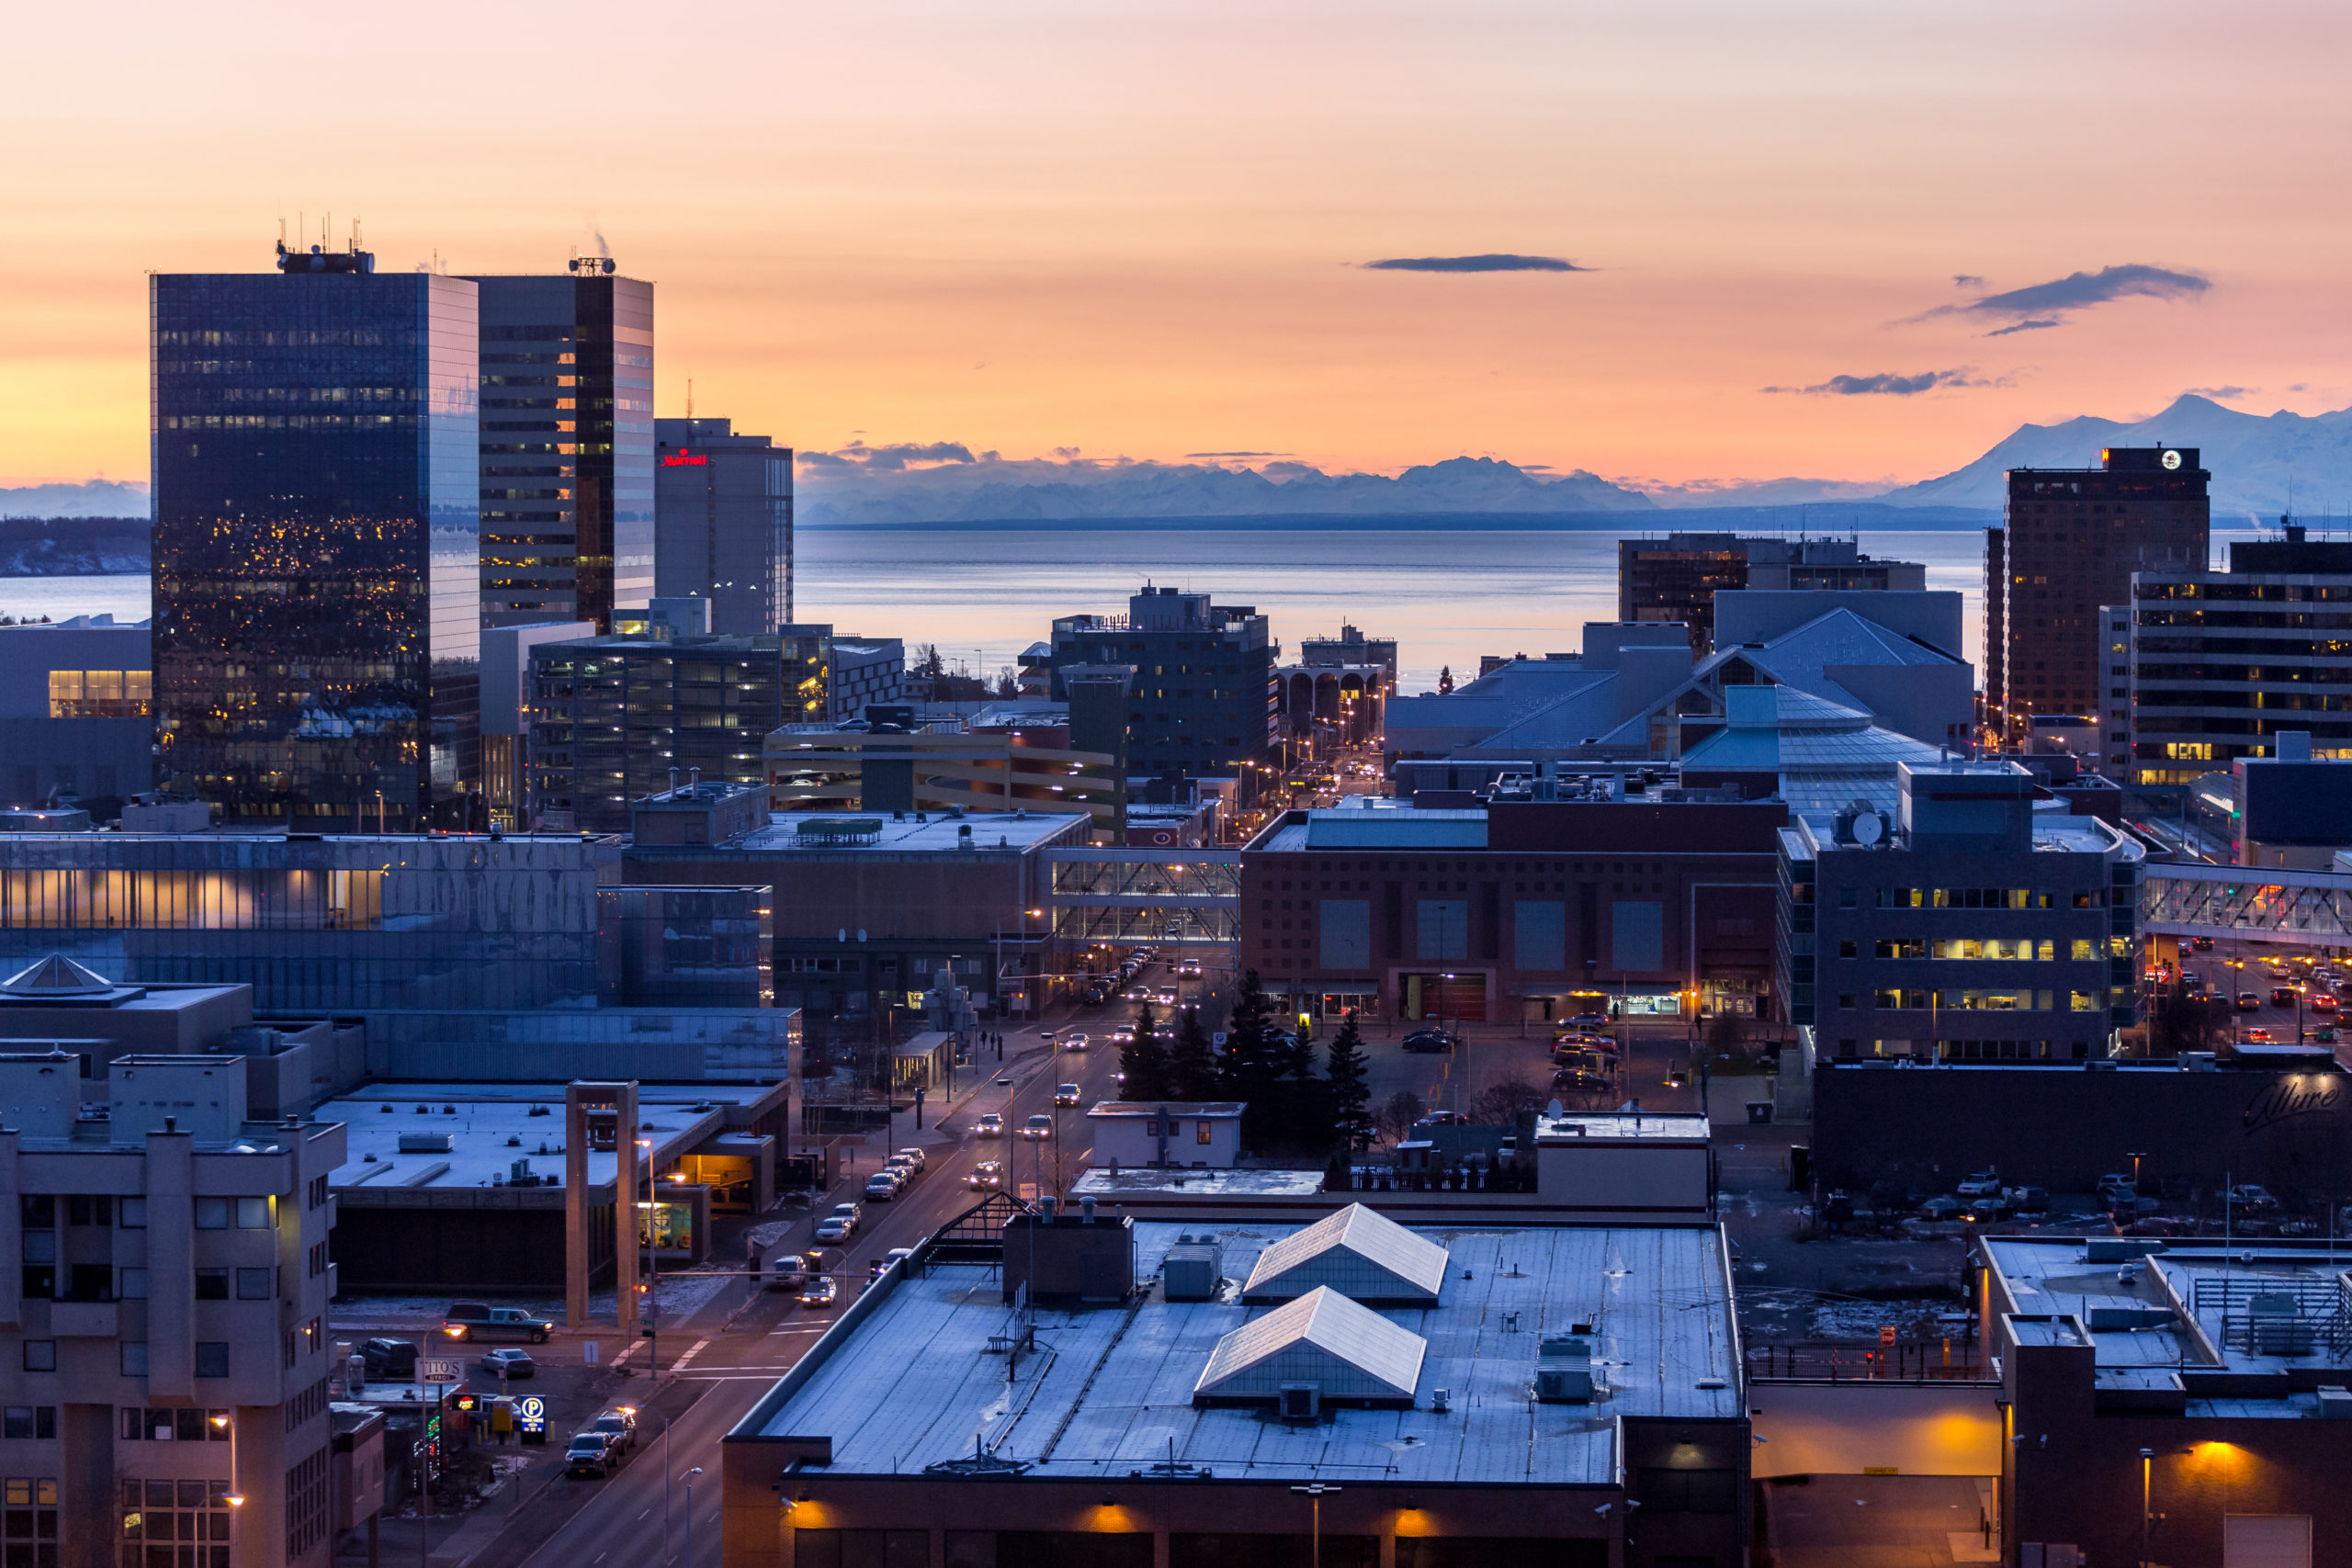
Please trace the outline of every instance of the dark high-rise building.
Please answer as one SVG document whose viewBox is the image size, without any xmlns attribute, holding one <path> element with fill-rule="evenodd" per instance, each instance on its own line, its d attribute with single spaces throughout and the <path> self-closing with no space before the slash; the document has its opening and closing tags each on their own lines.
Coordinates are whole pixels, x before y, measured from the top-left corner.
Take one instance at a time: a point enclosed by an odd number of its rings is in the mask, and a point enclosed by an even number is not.
<svg viewBox="0 0 2352 1568">
<path fill-rule="evenodd" d="M 480 285 L 481 418 L 479 472 L 481 534 L 481 617 L 487 626 L 583 619 L 608 632 L 615 609 L 642 608 L 654 592 L 653 285 L 613 274 L 611 262 L 583 258 L 566 275 L 481 276 Z"/>
<path fill-rule="evenodd" d="M 184 775 L 232 821 L 290 818 L 311 828 L 354 826 L 363 811 L 392 827 L 461 823 L 475 778 L 479 643 L 477 290 L 473 281 L 423 273 L 377 274 L 367 252 L 290 254 L 280 248 L 280 273 L 151 276 L 154 710 L 162 775 Z"/>
<path fill-rule="evenodd" d="M 1274 649 L 1266 618 L 1252 608 L 1213 604 L 1210 596 L 1148 586 L 1131 598 L 1126 617 L 1084 615 L 1058 618 L 1053 624 L 1054 701 L 1069 701 L 1065 671 L 1072 665 L 1126 665 L 1135 671 L 1128 694 L 1128 766 L 1136 773 L 1193 777 L 1233 775 L 1264 757 L 1272 744 Z"/>
<path fill-rule="evenodd" d="M 2008 472 L 2004 527 L 1988 536 L 1987 579 L 2000 583 L 2002 603 L 1987 618 L 1987 641 L 1998 635 L 2003 647 L 1987 649 L 1986 721 L 2006 745 L 2022 739 L 2030 715 L 2096 715 L 2101 711 L 2106 671 L 2100 606 L 2129 604 L 2133 572 L 2200 571 L 2207 565 L 2210 525 L 2209 474 L 2200 467 L 2198 448 L 2107 448 L 2093 469 L 2013 469 Z"/>
<path fill-rule="evenodd" d="M 704 596 L 711 601 L 711 631 L 719 635 L 771 636 L 792 616 L 793 453 L 764 436 L 735 434 L 728 419 L 683 418 L 656 420 L 656 595 L 662 597 Z"/>
<path fill-rule="evenodd" d="M 1703 654 L 1713 643 L 1715 593 L 1739 590 L 1924 591 L 1924 564 L 1876 559 L 1860 552 L 1853 539 L 1745 537 L 1726 533 L 1673 533 L 1661 539 L 1620 540 L 1619 618 L 1620 622 L 1679 622 L 1689 626 L 1694 654 Z"/>
</svg>

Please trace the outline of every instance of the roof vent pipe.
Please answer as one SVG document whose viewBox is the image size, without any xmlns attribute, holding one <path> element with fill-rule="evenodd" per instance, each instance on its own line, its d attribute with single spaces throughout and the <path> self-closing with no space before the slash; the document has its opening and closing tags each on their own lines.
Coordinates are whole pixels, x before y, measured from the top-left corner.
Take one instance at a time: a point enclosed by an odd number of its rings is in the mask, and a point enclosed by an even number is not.
<svg viewBox="0 0 2352 1568">
<path fill-rule="evenodd" d="M 1041 1197 L 1039 1201 L 1041 1223 L 1050 1224 L 1054 1221 L 1057 1201 L 1054 1195 L 1048 1194 Z"/>
<path fill-rule="evenodd" d="M 668 769 L 670 793 L 674 795 L 678 787 L 679 769 L 673 765 Z"/>
<path fill-rule="evenodd" d="M 699 776 L 700 767 L 696 766 L 689 770 L 689 794 L 698 790 Z"/>
<path fill-rule="evenodd" d="M 1091 1195 L 1083 1198 L 1081 1202 L 1082 1217 L 1085 1224 L 1091 1224 L 1095 1221 L 1096 1200 Z"/>
</svg>

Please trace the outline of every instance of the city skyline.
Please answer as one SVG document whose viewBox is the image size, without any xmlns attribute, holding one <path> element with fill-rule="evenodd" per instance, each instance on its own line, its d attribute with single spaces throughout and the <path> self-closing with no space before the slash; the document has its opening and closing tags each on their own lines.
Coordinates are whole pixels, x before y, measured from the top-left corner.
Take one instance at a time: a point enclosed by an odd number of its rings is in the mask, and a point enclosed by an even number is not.
<svg viewBox="0 0 2352 1568">
<path fill-rule="evenodd" d="M 665 299 L 656 412 L 724 413 L 809 454 L 944 442 L 1015 457 L 1234 458 L 1384 472 L 1466 453 L 1657 483 L 1801 475 L 1860 481 L 1928 478 L 2028 422 L 2150 413 L 2189 389 L 2250 411 L 2314 412 L 2352 400 L 2331 285 L 2346 245 L 2322 212 L 2346 140 L 2320 76 L 2348 23 L 2304 6 L 2260 6 L 2193 47 L 2188 8 L 1870 16 L 1695 5 L 1631 16 L 1508 5 L 1343 17 L 1325 9 L 963 13 L 914 4 L 841 20 L 710 8 L 695 18 L 736 40 L 723 55 L 671 42 L 626 51 L 594 26 L 548 40 L 517 13 L 424 10 L 409 43 L 315 16 L 280 33 L 262 10 L 199 20 L 162 11 L 103 34 L 78 14 L 29 21 L 23 56 L 54 63 L 14 92 L 4 189 L 21 226 L 0 320 L 0 483 L 146 478 L 144 273 L 266 270 L 278 223 L 340 244 L 355 215 L 387 268 L 546 272 L 604 243 Z M 593 131 L 487 121 L 508 61 L 526 56 L 625 91 Z M 324 79 L 342 115 L 333 135 L 277 135 L 283 103 Z M 454 57 L 435 44 L 444 20 L 470 41 Z"/>
</svg>

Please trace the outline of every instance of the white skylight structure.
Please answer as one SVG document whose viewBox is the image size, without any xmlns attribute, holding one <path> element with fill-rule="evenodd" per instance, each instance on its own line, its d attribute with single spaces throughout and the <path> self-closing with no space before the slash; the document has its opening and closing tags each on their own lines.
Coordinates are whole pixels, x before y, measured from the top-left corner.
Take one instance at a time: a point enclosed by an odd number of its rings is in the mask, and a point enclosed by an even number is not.
<svg viewBox="0 0 2352 1568">
<path fill-rule="evenodd" d="M 1411 1407 L 1427 1345 L 1421 1337 L 1325 1286 L 1244 1325 L 1221 1337 L 1194 1389 L 1194 1405 L 1264 1401 L 1280 1403 L 1285 1413 L 1314 1414 L 1317 1405 L 1340 1403 Z"/>
<path fill-rule="evenodd" d="M 1329 1287 L 1359 1303 L 1387 1306 L 1434 1306 L 1438 1303 L 1447 1266 L 1448 1250 L 1363 1205 L 1355 1203 L 1266 1247 L 1250 1274 L 1241 1294 L 1245 1303 L 1259 1304 L 1298 1299 L 1321 1287 Z"/>
</svg>

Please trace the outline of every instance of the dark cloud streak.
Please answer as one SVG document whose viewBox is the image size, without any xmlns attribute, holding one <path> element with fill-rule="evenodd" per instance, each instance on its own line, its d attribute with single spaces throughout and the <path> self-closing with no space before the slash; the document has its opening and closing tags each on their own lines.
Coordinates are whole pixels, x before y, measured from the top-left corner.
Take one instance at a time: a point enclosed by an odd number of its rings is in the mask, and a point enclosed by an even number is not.
<svg viewBox="0 0 2352 1568">
<path fill-rule="evenodd" d="M 2054 317 L 2025 320 L 1984 334 L 1988 338 L 2010 335 L 2019 333 L 2054 328 L 2064 324 Z"/>
<path fill-rule="evenodd" d="M 1947 370 L 1933 370 L 1907 376 L 1897 373 L 1881 373 L 1866 376 L 1838 375 L 1822 383 L 1799 387 L 1766 387 L 1762 392 L 1835 396 L 1860 396 L 1873 395 L 1910 397 L 1942 388 L 1967 388 L 1989 386 L 1997 383 L 1974 378 L 1972 369 L 1964 367 Z"/>
<path fill-rule="evenodd" d="M 1498 253 L 1469 255 L 1391 258 L 1362 264 L 1364 269 L 1446 274 L 1512 272 L 1571 273 L 1591 271 L 1565 258 Z"/>
</svg>

